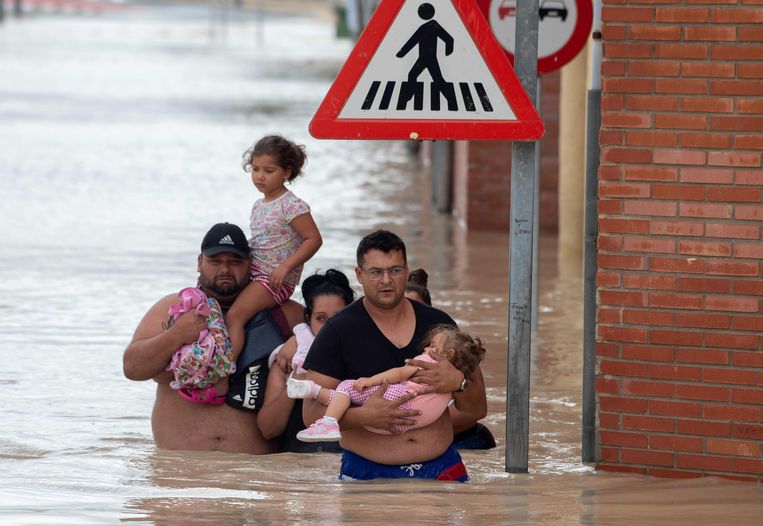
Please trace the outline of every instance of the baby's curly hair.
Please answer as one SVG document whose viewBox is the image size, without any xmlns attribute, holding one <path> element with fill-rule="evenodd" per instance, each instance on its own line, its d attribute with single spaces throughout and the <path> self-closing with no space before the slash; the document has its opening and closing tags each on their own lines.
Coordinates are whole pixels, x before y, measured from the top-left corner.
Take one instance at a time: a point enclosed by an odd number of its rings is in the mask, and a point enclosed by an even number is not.
<svg viewBox="0 0 763 526">
<path fill-rule="evenodd" d="M 484 358 L 486 351 L 480 339 L 469 335 L 469 334 L 450 325 L 437 325 L 430 329 L 426 334 L 423 340 L 423 348 L 429 346 L 436 335 L 440 334 L 444 334 L 446 338 L 446 349 L 452 348 L 455 352 L 450 362 L 468 378 L 472 377 L 477 370 L 481 362 Z"/>
<path fill-rule="evenodd" d="M 251 172 L 252 168 L 252 159 L 257 156 L 264 155 L 270 156 L 282 169 L 291 171 L 288 181 L 291 182 L 302 174 L 302 169 L 307 159 L 305 151 L 305 146 L 297 144 L 279 135 L 269 135 L 262 138 L 244 152 L 242 166 L 246 172 Z"/>
</svg>

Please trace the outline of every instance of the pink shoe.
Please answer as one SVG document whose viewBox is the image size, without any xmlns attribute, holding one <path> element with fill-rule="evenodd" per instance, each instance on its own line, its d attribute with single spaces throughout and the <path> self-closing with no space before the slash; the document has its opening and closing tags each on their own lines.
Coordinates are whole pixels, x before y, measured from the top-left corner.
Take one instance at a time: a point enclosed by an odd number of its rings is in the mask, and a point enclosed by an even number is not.
<svg viewBox="0 0 763 526">
<path fill-rule="evenodd" d="M 296 438 L 301 441 L 306 442 L 333 441 L 339 441 L 341 438 L 341 434 L 337 423 L 328 423 L 322 418 L 315 422 L 308 428 L 297 433 Z"/>
</svg>

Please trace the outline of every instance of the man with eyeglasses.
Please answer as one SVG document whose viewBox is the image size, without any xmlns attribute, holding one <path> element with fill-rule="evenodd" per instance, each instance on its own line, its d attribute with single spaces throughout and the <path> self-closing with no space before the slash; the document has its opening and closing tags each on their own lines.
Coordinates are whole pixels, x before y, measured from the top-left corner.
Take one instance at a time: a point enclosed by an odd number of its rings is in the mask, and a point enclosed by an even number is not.
<svg viewBox="0 0 763 526">
<path fill-rule="evenodd" d="M 334 389 L 341 380 L 370 376 L 403 364 L 419 353 L 421 340 L 429 329 L 438 324 L 456 325 L 454 320 L 442 311 L 404 297 L 408 273 L 405 243 L 391 231 L 378 230 L 362 239 L 357 250 L 356 276 L 363 288 L 364 296 L 327 321 L 313 343 L 304 366 L 308 371 L 307 377 L 324 387 Z M 385 478 L 423 478 L 464 482 L 468 476 L 459 454 L 452 446 L 454 425 L 474 423 L 486 415 L 487 408 L 484 383 L 481 372 L 468 379 L 446 359 L 435 364 L 413 361 L 421 369 L 413 378 L 416 382 L 429 385 L 432 392 L 453 392 L 456 404 L 431 425 L 399 433 L 395 426 L 415 422 L 418 411 L 400 409 L 400 404 L 413 398 L 414 393 L 393 401 L 383 399 L 384 386 L 375 393 L 364 406 L 350 408 L 341 420 L 343 453 L 340 474 L 342 480 Z M 305 400 L 303 415 L 307 426 L 323 415 L 326 408 L 314 400 Z M 368 427 L 387 430 L 390 434 L 369 432 Z"/>
</svg>

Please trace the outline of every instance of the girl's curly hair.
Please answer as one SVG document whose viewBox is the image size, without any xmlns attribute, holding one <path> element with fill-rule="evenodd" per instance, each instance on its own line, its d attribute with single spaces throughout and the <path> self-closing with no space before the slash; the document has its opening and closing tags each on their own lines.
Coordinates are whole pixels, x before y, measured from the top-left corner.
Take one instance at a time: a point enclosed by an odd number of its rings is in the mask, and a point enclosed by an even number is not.
<svg viewBox="0 0 763 526">
<path fill-rule="evenodd" d="M 244 152 L 242 167 L 247 172 L 251 172 L 252 168 L 252 161 L 254 157 L 262 155 L 269 155 L 283 170 L 290 170 L 289 183 L 302 174 L 302 169 L 307 159 L 304 145 L 299 145 L 279 135 L 269 135 L 262 138 Z"/>
</svg>

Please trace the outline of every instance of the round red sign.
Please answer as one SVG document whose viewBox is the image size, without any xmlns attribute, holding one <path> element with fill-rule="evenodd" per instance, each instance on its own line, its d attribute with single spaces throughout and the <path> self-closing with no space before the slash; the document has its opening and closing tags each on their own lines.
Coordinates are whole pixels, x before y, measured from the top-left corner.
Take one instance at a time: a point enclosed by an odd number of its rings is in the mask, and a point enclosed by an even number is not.
<svg viewBox="0 0 763 526">
<path fill-rule="evenodd" d="M 572 60 L 585 46 L 591 30 L 593 13 L 591 0 L 540 0 L 539 7 L 538 52 L 538 73 L 545 73 L 557 70 Z M 512 64 L 514 63 L 514 55 L 517 0 L 477 0 L 478 5 L 488 22 L 496 38 L 506 52 Z"/>
</svg>

